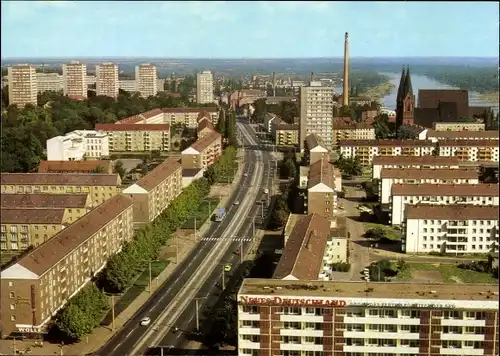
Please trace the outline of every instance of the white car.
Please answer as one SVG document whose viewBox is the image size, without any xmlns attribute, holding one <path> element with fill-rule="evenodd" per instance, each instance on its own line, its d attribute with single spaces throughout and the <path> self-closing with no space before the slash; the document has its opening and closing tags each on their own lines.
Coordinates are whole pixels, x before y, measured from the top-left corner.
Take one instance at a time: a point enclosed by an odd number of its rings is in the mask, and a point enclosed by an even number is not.
<svg viewBox="0 0 500 356">
<path fill-rule="evenodd" d="M 264 191 L 265 194 L 268 194 L 269 192 L 268 188 L 265 188 Z"/>
<path fill-rule="evenodd" d="M 244 173 L 244 177 L 247 177 L 248 175 L 248 173 Z"/>
<path fill-rule="evenodd" d="M 151 319 L 149 317 L 145 317 L 141 319 L 140 325 L 143 326 L 147 326 L 151 323 Z"/>
<path fill-rule="evenodd" d="M 234 204 L 235 205 L 239 205 L 239 201 L 235 201 Z"/>
</svg>

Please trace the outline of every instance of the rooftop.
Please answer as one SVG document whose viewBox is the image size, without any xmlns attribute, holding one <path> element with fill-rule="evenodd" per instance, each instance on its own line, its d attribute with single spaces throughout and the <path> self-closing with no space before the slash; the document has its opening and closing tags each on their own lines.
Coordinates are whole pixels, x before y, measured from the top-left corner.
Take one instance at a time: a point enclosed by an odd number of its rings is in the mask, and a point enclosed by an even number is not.
<svg viewBox="0 0 500 356">
<path fill-rule="evenodd" d="M 80 186 L 117 186 L 121 184 L 121 181 L 118 174 L 84 173 L 6 173 L 2 173 L 0 176 L 1 185 L 57 185 Z"/>
<path fill-rule="evenodd" d="M 166 124 L 142 124 L 124 123 L 122 124 L 96 124 L 95 127 L 96 130 L 107 131 L 170 131 L 170 125 Z"/>
<path fill-rule="evenodd" d="M 323 148 L 327 149 L 321 137 L 318 135 L 314 133 L 312 133 L 305 137 L 306 145 L 308 150 L 311 150 L 316 147 L 319 146 Z"/>
<path fill-rule="evenodd" d="M 382 179 L 386 178 L 399 179 L 478 179 L 478 174 L 477 169 L 473 168 L 458 168 L 456 169 L 450 168 L 389 168 L 382 168 L 380 175 Z"/>
<path fill-rule="evenodd" d="M 308 177 L 308 189 L 312 188 L 316 186 L 321 183 L 325 184 L 327 186 L 332 189 L 336 188 L 335 187 L 334 176 L 334 171 L 333 166 L 326 157 L 322 157 L 321 159 L 317 161 L 310 165 Z"/>
<path fill-rule="evenodd" d="M 156 187 L 173 174 L 178 170 L 182 169 L 182 166 L 178 158 L 168 158 L 160 164 L 147 174 L 135 183 L 139 186 L 149 191 L 150 191 Z"/>
<path fill-rule="evenodd" d="M 38 171 L 39 173 L 60 172 L 86 172 L 91 173 L 101 168 L 103 170 L 99 173 L 111 172 L 112 168 L 112 162 L 109 160 L 94 160 L 72 161 L 51 161 L 41 160 Z"/>
<path fill-rule="evenodd" d="M 49 270 L 72 251 L 82 244 L 120 214 L 132 206 L 132 200 L 124 195 L 117 195 L 97 207 L 57 234 L 52 238 L 43 243 L 30 252 L 19 259 L 16 264 L 21 266 L 39 276 L 39 277 Z"/>
<path fill-rule="evenodd" d="M 470 197 L 474 196 L 481 197 L 498 197 L 499 193 L 499 184 L 425 184 L 393 184 L 391 190 L 393 196 L 455 196 Z"/>
<path fill-rule="evenodd" d="M 221 137 L 220 133 L 216 132 L 217 131 L 212 131 L 203 136 L 201 139 L 199 139 L 190 146 L 190 148 L 192 148 L 199 152 L 203 151 L 218 139 L 222 138 Z"/>
<path fill-rule="evenodd" d="M 445 205 L 416 204 L 418 205 L 406 205 L 406 217 L 409 219 L 429 219 L 452 220 L 498 220 L 500 210 L 500 206 L 486 206 L 465 204 Z"/>
<path fill-rule="evenodd" d="M 277 266 L 273 275 L 273 279 L 282 279 L 291 276 L 298 279 L 317 279 L 323 265 L 322 261 L 326 244 L 330 229 L 330 222 L 322 216 L 315 214 L 311 214 L 301 218 L 296 222 L 284 248 L 283 254 Z"/>
<path fill-rule="evenodd" d="M 10 209 L 27 208 L 83 208 L 87 207 L 88 201 L 88 194 L 1 194 L 0 197 L 2 208 L 12 208 Z"/>
<path fill-rule="evenodd" d="M 5 208 L 1 207 L 1 223 L 4 224 L 61 224 L 63 221 L 65 209 L 61 209 L 53 208 Z"/>
<path fill-rule="evenodd" d="M 448 139 L 450 140 L 443 140 L 439 141 L 439 147 L 450 146 L 474 147 L 498 147 L 499 145 L 499 140 L 497 139 L 477 139 L 465 140 L 467 139 L 462 140 L 458 139 L 454 140 L 452 139 Z"/>
<path fill-rule="evenodd" d="M 312 280 L 308 281 L 300 280 L 252 279 L 245 279 L 239 291 L 239 295 L 259 295 L 301 297 L 321 297 L 362 298 L 417 299 L 466 300 L 491 301 L 498 301 L 498 286 L 485 284 L 461 284 L 458 289 L 457 284 L 405 283 L 361 282 L 324 281 Z"/>
</svg>

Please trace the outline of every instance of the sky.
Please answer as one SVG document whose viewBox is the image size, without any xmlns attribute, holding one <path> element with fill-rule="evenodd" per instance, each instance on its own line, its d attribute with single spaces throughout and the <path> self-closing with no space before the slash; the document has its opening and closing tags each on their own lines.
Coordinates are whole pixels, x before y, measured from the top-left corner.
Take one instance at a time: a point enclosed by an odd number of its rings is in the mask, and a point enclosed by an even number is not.
<svg viewBox="0 0 500 356">
<path fill-rule="evenodd" d="M 1 58 L 38 57 L 153 57 L 176 58 L 284 58 L 342 57 L 343 53 L 344 32 L 349 32 L 350 57 L 426 57 L 431 56 L 498 57 L 499 45 L 499 7 L 497 2 L 366 2 L 350 1 L 332 2 L 320 1 L 268 2 L 226 1 L 55 1 L 1 1 Z"/>
</svg>

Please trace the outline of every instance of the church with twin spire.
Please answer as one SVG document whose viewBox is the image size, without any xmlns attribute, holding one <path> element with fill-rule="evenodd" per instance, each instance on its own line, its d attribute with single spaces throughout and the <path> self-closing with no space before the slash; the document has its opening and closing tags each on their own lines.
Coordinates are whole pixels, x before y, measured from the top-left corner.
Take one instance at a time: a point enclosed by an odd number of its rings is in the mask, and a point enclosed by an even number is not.
<svg viewBox="0 0 500 356">
<path fill-rule="evenodd" d="M 404 66 L 402 72 L 396 100 L 396 129 L 403 125 L 414 125 L 415 97 L 412 86 L 409 67 L 405 70 Z"/>
</svg>

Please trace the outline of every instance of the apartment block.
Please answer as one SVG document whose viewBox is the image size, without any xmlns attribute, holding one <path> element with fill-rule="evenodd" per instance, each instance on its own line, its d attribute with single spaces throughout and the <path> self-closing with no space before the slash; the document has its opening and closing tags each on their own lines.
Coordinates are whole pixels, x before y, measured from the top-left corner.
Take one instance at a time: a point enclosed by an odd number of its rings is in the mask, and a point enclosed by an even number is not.
<svg viewBox="0 0 500 356">
<path fill-rule="evenodd" d="M 222 136 L 217 132 L 215 131 L 207 134 L 195 142 L 188 148 L 183 151 L 181 160 L 183 168 L 189 169 L 192 168 L 205 169 L 215 162 L 222 153 Z"/>
<path fill-rule="evenodd" d="M 403 222 L 406 205 L 425 204 L 435 204 L 448 205 L 459 204 L 482 205 L 488 205 L 499 206 L 499 184 L 432 184 L 426 183 L 424 184 L 393 184 L 391 192 L 391 221 L 392 225 L 399 225 Z"/>
<path fill-rule="evenodd" d="M 339 141 L 340 154 L 345 158 L 358 158 L 363 166 L 371 166 L 373 157 L 378 155 L 385 156 L 394 156 L 407 155 L 416 157 L 421 156 L 432 155 L 436 148 L 435 143 L 425 140 L 395 140 L 390 139 L 386 140 L 353 140 Z"/>
<path fill-rule="evenodd" d="M 478 139 L 476 140 L 447 140 L 439 141 L 438 145 L 439 155 L 447 157 L 457 157 L 460 161 L 479 162 L 499 162 L 499 139 Z M 491 131 L 482 131 L 486 133 Z"/>
<path fill-rule="evenodd" d="M 418 156 L 418 157 L 406 155 L 399 156 L 374 156 L 372 160 L 372 179 L 381 179 L 381 170 L 385 168 L 414 168 L 442 169 L 460 168 L 460 161 L 455 157 L 424 156 Z"/>
<path fill-rule="evenodd" d="M 425 253 L 434 252 L 463 254 L 478 253 L 485 254 L 491 251 L 498 251 L 499 231 L 499 216 L 500 210 L 498 206 L 486 206 L 459 204 L 453 205 L 436 205 L 420 204 L 413 206 L 407 206 L 405 213 L 405 220 L 403 226 L 404 235 L 402 248 L 405 253 Z"/>
<path fill-rule="evenodd" d="M 498 130 L 468 131 L 445 131 L 427 130 L 426 138 L 435 142 L 451 140 L 464 140 L 471 141 L 478 140 L 482 141 L 491 140 L 498 141 L 500 137 L 500 133 Z"/>
<path fill-rule="evenodd" d="M 199 139 L 209 133 L 214 132 L 214 127 L 210 119 L 204 117 L 198 121 L 197 132 L 197 138 Z"/>
<path fill-rule="evenodd" d="M 299 124 L 289 124 L 284 121 L 281 118 L 277 117 L 271 122 L 271 134 L 273 138 L 276 145 L 281 146 L 297 146 L 299 143 Z"/>
<path fill-rule="evenodd" d="M 95 207 L 110 199 L 114 196 L 120 193 L 121 180 L 119 174 L 103 174 L 95 173 L 91 174 L 69 173 L 2 173 L 0 177 L 2 194 L 78 194 L 88 194 L 92 203 L 92 207 Z"/>
<path fill-rule="evenodd" d="M 9 101 L 9 105 L 16 105 L 20 108 L 24 108 L 25 105 L 30 104 L 36 106 L 37 104 L 37 97 L 38 91 L 37 82 L 36 67 L 28 64 L 18 64 L 7 68 L 8 91 Z"/>
<path fill-rule="evenodd" d="M 78 61 L 72 61 L 68 64 L 62 64 L 63 82 L 63 91 L 64 95 L 71 97 L 82 98 L 87 98 L 87 92 L 88 88 L 87 83 L 87 68 L 86 64 L 81 63 Z"/>
<path fill-rule="evenodd" d="M 105 266 L 108 258 L 115 253 L 121 250 L 123 244 L 133 238 L 133 204 L 131 199 L 121 194 L 107 201 L 22 257 L 13 264 L 1 272 L 1 321 L 2 337 L 17 336 L 26 330 L 32 330 L 37 333 L 45 331 L 47 324 L 54 315 Z"/>
<path fill-rule="evenodd" d="M 146 98 L 150 96 L 156 96 L 158 91 L 157 84 L 157 69 L 154 65 L 147 63 L 136 66 L 135 72 L 136 90 L 142 97 Z"/>
<path fill-rule="evenodd" d="M 305 163 L 306 161 L 308 166 L 320 160 L 324 157 L 329 157 L 329 150 L 323 142 L 320 136 L 314 133 L 309 135 L 305 138 L 304 153 Z"/>
<path fill-rule="evenodd" d="M 166 124 L 96 124 L 95 129 L 106 133 L 109 138 L 109 146 L 110 152 L 139 152 L 166 151 L 170 151 L 170 125 Z"/>
<path fill-rule="evenodd" d="M 99 159 L 105 157 L 109 157 L 109 138 L 105 133 L 92 130 L 75 130 L 64 135 L 51 138 L 46 141 L 47 153 L 47 157 L 48 161 L 80 161 L 84 159 Z"/>
<path fill-rule="evenodd" d="M 438 169 L 434 168 L 382 168 L 380 176 L 379 187 L 379 200 L 381 204 L 389 204 L 392 186 L 394 184 L 479 184 L 479 177 L 477 169 L 473 168 L 468 168 L 450 169 L 442 168 Z"/>
<path fill-rule="evenodd" d="M 398 138 L 411 139 L 415 139 L 426 140 L 427 138 L 427 133 L 429 129 L 419 125 L 413 124 L 404 124 L 399 127 L 397 134 Z"/>
<path fill-rule="evenodd" d="M 214 91 L 213 76 L 210 71 L 205 71 L 197 73 L 196 84 L 196 101 L 201 104 L 212 103 L 214 102 Z"/>
<path fill-rule="evenodd" d="M 340 141 L 353 140 L 376 140 L 375 129 L 370 125 L 365 123 L 361 123 L 343 124 L 334 122 L 332 129 L 333 131 L 332 135 L 333 141 L 333 146 L 337 146 Z"/>
<path fill-rule="evenodd" d="M 115 123 L 118 124 L 158 124 L 179 125 L 183 125 L 189 128 L 196 129 L 200 119 L 204 117 L 209 117 L 213 125 L 216 125 L 218 121 L 219 111 L 216 107 L 198 107 L 196 108 L 170 108 L 156 109 L 140 114 L 125 118 Z"/>
<path fill-rule="evenodd" d="M 332 127 L 333 123 L 334 87 L 322 87 L 320 82 L 313 82 L 308 86 L 300 87 L 300 145 L 301 151 L 304 147 L 305 138 L 312 133 L 319 135 L 329 150 L 333 147 L 333 140 Z"/>
<path fill-rule="evenodd" d="M 48 91 L 59 92 L 63 90 L 63 78 L 61 74 L 55 73 L 36 73 L 37 89 L 39 93 L 43 93 Z"/>
<path fill-rule="evenodd" d="M 136 80 L 134 79 L 132 80 L 128 79 L 118 80 L 119 89 L 130 93 L 134 93 L 137 91 L 136 86 Z"/>
<path fill-rule="evenodd" d="M 478 123 L 456 122 L 434 122 L 431 129 L 438 131 L 485 131 L 485 123 Z"/>
<path fill-rule="evenodd" d="M 63 229 L 70 224 L 69 217 L 65 209 L 59 208 L 7 208 L 1 207 L 1 251 L 5 253 L 18 253 L 27 249 L 31 246 L 37 246 L 51 238 Z"/>
<path fill-rule="evenodd" d="M 92 209 L 92 201 L 89 194 L 55 194 L 33 193 L 31 194 L 1 194 L 0 199 L 2 208 L 15 209 L 33 209 L 37 208 L 48 209 L 64 209 L 69 221 L 71 222 L 75 221 L 87 213 Z"/>
<path fill-rule="evenodd" d="M 135 183 L 123 190 L 123 194 L 128 196 L 133 200 L 134 206 L 134 224 L 137 226 L 143 226 L 152 221 L 162 213 L 167 208 L 171 201 L 177 197 L 182 191 L 182 166 L 179 161 L 173 158 L 169 158 Z"/>
<path fill-rule="evenodd" d="M 113 168 L 112 161 L 108 160 L 95 160 L 73 161 L 51 161 L 41 160 L 39 166 L 38 173 L 105 173 L 109 174 L 113 173 Z"/>
<path fill-rule="evenodd" d="M 245 279 L 238 293 L 238 356 L 302 355 L 356 356 L 375 355 L 393 356 L 406 355 L 498 355 L 498 318 L 499 298 L 496 286 L 480 284 L 461 284 L 459 289 L 455 284 L 359 282 L 288 280 L 269 279 Z"/>
<path fill-rule="evenodd" d="M 102 64 L 96 65 L 96 96 L 106 96 L 114 98 L 118 98 L 119 88 L 119 72 L 118 65 L 111 63 L 107 62 Z"/>
</svg>

